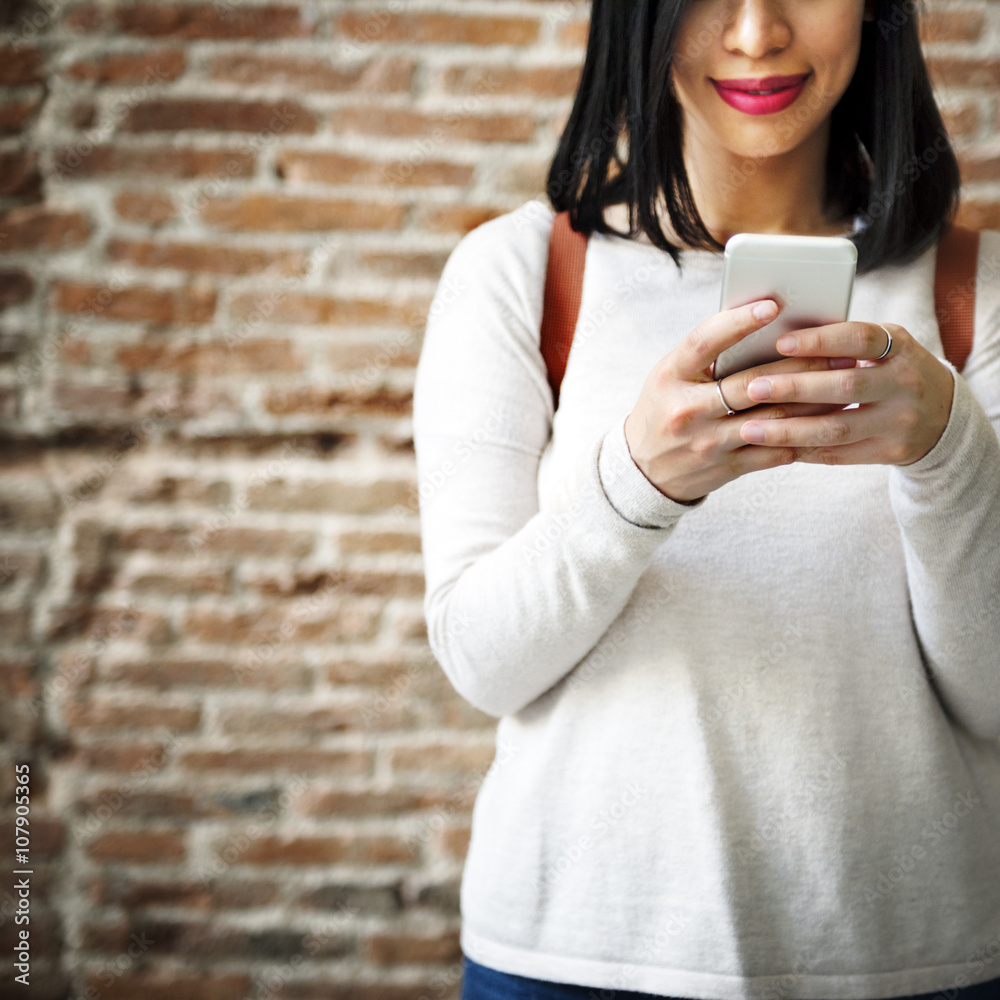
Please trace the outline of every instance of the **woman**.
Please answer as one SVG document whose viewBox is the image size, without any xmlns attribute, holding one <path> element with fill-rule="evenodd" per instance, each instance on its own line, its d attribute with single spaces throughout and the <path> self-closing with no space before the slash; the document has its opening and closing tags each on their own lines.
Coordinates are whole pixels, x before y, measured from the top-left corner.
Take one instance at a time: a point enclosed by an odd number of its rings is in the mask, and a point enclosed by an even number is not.
<svg viewBox="0 0 1000 1000">
<path fill-rule="evenodd" d="M 1000 338 L 1000 232 L 981 234 L 974 349 L 961 375 L 942 357 L 932 294 L 937 242 L 957 203 L 958 171 L 930 90 L 914 16 L 883 0 L 594 0 L 587 57 L 574 107 L 549 176 L 549 197 L 589 238 L 580 318 L 556 412 L 538 345 L 551 209 L 534 201 L 467 234 L 449 258 L 427 328 L 413 404 L 431 647 L 457 691 L 499 721 L 497 757 L 477 796 L 461 893 L 464 1000 L 525 997 L 850 998 L 1000 998 Z M 786 359 L 713 382 L 714 358 L 776 314 L 768 301 L 718 313 L 724 240 L 739 231 L 851 236 L 860 254 L 849 322 L 803 331 L 781 346 Z"/>
</svg>

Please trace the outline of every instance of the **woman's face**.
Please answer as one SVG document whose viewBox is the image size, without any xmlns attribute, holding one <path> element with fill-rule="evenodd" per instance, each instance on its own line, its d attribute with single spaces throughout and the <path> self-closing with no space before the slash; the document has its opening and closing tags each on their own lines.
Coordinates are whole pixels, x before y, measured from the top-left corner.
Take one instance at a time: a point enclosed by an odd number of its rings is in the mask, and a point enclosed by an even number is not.
<svg viewBox="0 0 1000 1000">
<path fill-rule="evenodd" d="M 680 31 L 672 72 L 675 94 L 684 112 L 685 136 L 712 150 L 721 147 L 734 155 L 754 158 L 780 155 L 798 147 L 823 125 L 851 81 L 858 59 L 866 0 L 693 0 Z M 778 90 L 773 95 L 758 95 L 739 88 Z"/>
</svg>

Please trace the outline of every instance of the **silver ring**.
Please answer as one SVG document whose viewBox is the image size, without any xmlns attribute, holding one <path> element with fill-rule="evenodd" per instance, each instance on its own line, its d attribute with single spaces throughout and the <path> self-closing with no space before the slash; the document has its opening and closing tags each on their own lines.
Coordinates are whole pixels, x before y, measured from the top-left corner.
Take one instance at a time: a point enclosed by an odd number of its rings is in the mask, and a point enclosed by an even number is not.
<svg viewBox="0 0 1000 1000">
<path fill-rule="evenodd" d="M 728 416 L 732 416 L 736 414 L 736 411 L 731 408 L 724 397 L 721 386 L 721 378 L 715 382 L 719 396 L 726 410 Z"/>
<path fill-rule="evenodd" d="M 888 342 L 886 347 L 882 354 L 873 360 L 882 360 L 888 355 L 892 347 L 893 339 L 891 333 L 881 324 L 876 324 L 886 332 L 888 338 Z"/>
</svg>

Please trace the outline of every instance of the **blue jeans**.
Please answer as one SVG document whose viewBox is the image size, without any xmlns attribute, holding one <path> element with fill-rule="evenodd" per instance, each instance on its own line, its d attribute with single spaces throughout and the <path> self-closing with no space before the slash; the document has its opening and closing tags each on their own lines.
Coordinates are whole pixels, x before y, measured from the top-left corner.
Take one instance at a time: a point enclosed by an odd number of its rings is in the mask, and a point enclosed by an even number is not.
<svg viewBox="0 0 1000 1000">
<path fill-rule="evenodd" d="M 684 998 L 666 998 L 661 995 L 550 982 L 501 972 L 481 965 L 464 956 L 462 990 L 460 1000 L 684 1000 Z M 894 998 L 890 1000 L 1000 1000 L 1000 978 L 986 983 L 908 997 Z"/>
</svg>

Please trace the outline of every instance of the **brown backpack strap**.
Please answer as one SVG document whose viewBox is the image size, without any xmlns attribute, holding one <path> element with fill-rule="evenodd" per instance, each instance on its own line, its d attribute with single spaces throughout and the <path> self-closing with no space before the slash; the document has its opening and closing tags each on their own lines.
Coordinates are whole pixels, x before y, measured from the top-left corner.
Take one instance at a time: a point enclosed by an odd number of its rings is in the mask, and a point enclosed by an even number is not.
<svg viewBox="0 0 1000 1000">
<path fill-rule="evenodd" d="M 976 274 L 980 235 L 978 231 L 954 225 L 946 230 L 938 245 L 935 279 L 935 309 L 945 356 L 960 372 L 963 368 L 973 345 Z"/>
<path fill-rule="evenodd" d="M 554 408 L 558 407 L 560 385 L 564 375 L 580 308 L 585 257 L 588 240 L 585 235 L 575 232 L 570 225 L 568 211 L 556 213 L 551 231 L 542 316 L 540 346 L 548 371 L 548 378 L 552 391 Z"/>
</svg>

